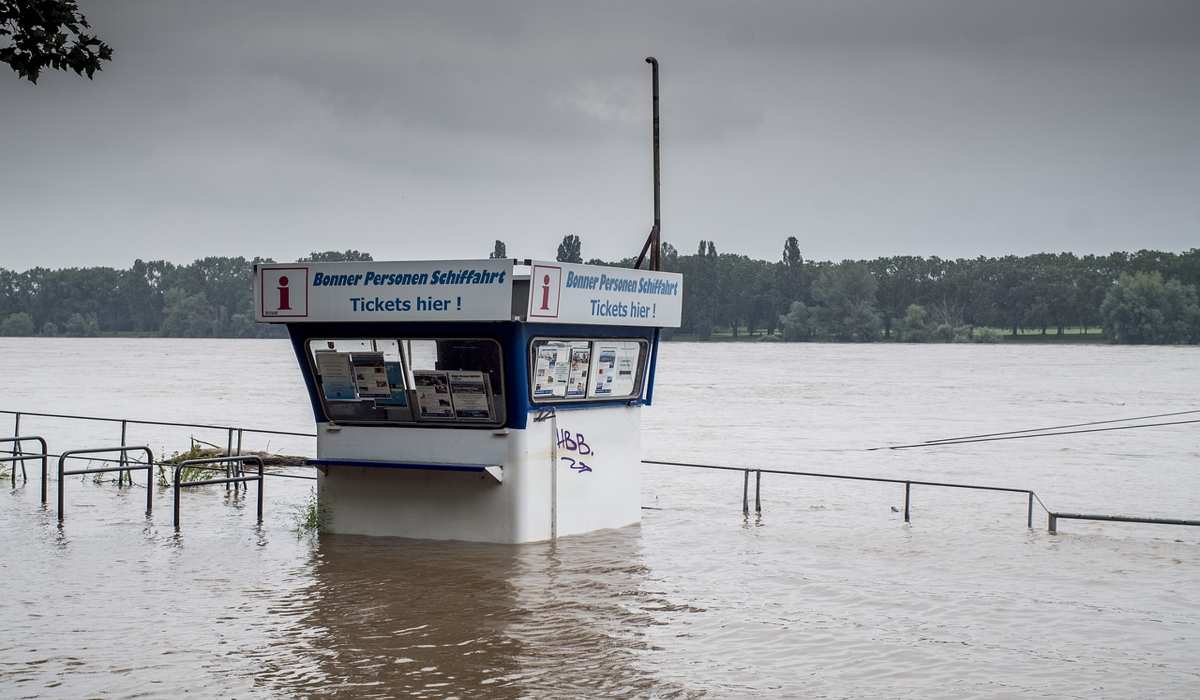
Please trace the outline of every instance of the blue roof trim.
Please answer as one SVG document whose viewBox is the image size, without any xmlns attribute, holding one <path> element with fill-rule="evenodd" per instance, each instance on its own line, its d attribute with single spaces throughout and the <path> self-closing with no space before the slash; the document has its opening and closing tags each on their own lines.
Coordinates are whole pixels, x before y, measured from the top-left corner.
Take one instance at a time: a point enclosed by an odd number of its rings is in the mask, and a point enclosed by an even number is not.
<svg viewBox="0 0 1200 700">
<path fill-rule="evenodd" d="M 370 460 L 334 459 L 314 459 L 306 460 L 305 465 L 324 467 L 357 467 L 443 471 L 470 472 L 483 472 L 489 467 L 494 467 L 499 465 L 464 464 L 424 463 L 414 463 Z"/>
</svg>

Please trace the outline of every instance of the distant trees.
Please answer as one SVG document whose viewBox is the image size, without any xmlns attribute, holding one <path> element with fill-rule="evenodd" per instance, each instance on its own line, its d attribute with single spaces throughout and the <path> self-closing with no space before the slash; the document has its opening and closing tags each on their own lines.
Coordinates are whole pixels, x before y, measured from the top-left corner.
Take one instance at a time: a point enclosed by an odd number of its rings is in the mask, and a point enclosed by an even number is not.
<svg viewBox="0 0 1200 700">
<path fill-rule="evenodd" d="M 69 336 L 84 337 L 93 337 L 99 335 L 100 332 L 98 319 L 95 314 L 87 314 L 73 313 L 67 320 L 63 327 L 64 334 Z M 49 322 L 53 326 L 53 322 Z"/>
<path fill-rule="evenodd" d="M 1158 272 L 1122 273 L 1117 284 L 1108 291 L 1101 306 L 1101 313 L 1106 331 L 1119 343 L 1200 343 L 1200 304 L 1195 286 L 1184 284 L 1177 280 L 1164 281 L 1162 274 Z"/>
<path fill-rule="evenodd" d="M 906 342 L 928 342 L 932 336 L 932 330 L 926 309 L 918 304 L 910 304 L 907 308 L 899 329 L 900 333 L 900 339 Z"/>
<path fill-rule="evenodd" d="M 997 327 L 1012 335 L 1030 332 L 1065 334 L 1070 327 L 1085 331 L 1105 324 L 1100 306 L 1121 273 L 1148 269 L 1189 284 L 1200 284 L 1200 248 L 1179 254 L 1154 251 L 1079 256 L 1069 253 L 959 259 L 911 256 L 883 257 L 868 261 L 816 262 L 804 259 L 795 236 L 786 239 L 778 262 L 756 260 L 738 254 L 718 253 L 714 241 L 703 240 L 692 255 L 664 254 L 664 270 L 683 272 L 686 278 L 681 334 L 702 338 L 727 327 L 729 334 L 783 331 L 786 339 L 815 340 L 998 341 Z M 863 266 L 876 286 L 872 294 Z M 614 264 L 632 266 L 631 258 Z"/>
<path fill-rule="evenodd" d="M 818 333 L 818 322 L 815 310 L 811 309 L 802 302 L 797 301 L 792 303 L 788 313 L 780 318 L 780 323 L 784 340 L 790 341 L 808 341 L 817 339 Z"/>
<path fill-rule="evenodd" d="M 103 61 L 110 61 L 113 52 L 110 46 L 88 31 L 90 25 L 74 0 L 0 0 L 0 61 L 7 63 L 20 77 L 36 83 L 43 69 L 69 70 L 92 79 L 95 72 L 101 70 Z"/>
<path fill-rule="evenodd" d="M 705 338 L 715 333 L 773 335 L 780 330 L 786 340 L 867 341 L 996 341 L 998 333 L 1066 333 L 1068 328 L 1103 327 L 1109 339 L 1122 343 L 1200 343 L 1196 288 L 1200 283 L 1200 248 L 1179 254 L 1156 251 L 1079 256 L 1068 253 L 964 259 L 906 256 L 886 257 L 868 261 L 821 262 L 804 259 L 794 236 L 787 238 L 778 261 L 759 260 L 735 253 L 720 253 L 714 241 L 702 240 L 692 254 L 682 254 L 669 242 L 662 242 L 662 268 L 685 275 L 682 327 L 669 335 Z M 239 337 L 280 336 L 280 327 L 254 323 L 251 269 L 262 258 L 206 257 L 182 266 L 162 260 L 135 260 L 127 270 L 102 267 L 11 271 L 0 268 L 0 334 L 51 335 L 144 334 Z M 305 261 L 372 260 L 370 253 L 352 250 L 312 252 Z M 579 236 L 566 236 L 558 258 L 581 259 Z M 635 260 L 628 258 L 599 264 L 630 267 Z"/>
<path fill-rule="evenodd" d="M 812 296 L 819 309 L 819 315 L 824 333 L 834 340 L 860 342 L 877 340 L 882 327 L 881 319 L 875 307 L 877 284 L 867 267 L 860 263 L 848 262 L 822 271 L 812 286 Z"/>
<path fill-rule="evenodd" d="M 576 263 L 582 263 L 583 261 L 581 250 L 581 238 L 577 235 L 566 235 L 562 240 L 558 247 L 556 258 L 557 262 Z"/>
<path fill-rule="evenodd" d="M 507 258 L 506 246 L 504 242 L 500 240 L 495 240 L 493 250 L 489 255 L 489 259 L 503 259 Z"/>
<path fill-rule="evenodd" d="M 0 336 L 29 336 L 34 335 L 34 324 L 32 318 L 28 313 L 23 312 L 19 312 L 8 315 L 0 323 Z"/>
</svg>

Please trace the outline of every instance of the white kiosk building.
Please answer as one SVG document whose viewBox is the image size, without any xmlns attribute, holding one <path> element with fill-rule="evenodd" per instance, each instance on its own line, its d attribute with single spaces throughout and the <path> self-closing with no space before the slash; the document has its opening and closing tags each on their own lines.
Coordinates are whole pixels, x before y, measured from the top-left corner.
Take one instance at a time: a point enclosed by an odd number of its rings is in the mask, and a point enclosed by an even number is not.
<svg viewBox="0 0 1200 700">
<path fill-rule="evenodd" d="M 521 543 L 629 525 L 640 521 L 640 411 L 651 403 L 660 329 L 681 324 L 682 275 L 644 270 L 551 262 L 490 260 L 263 264 L 254 269 L 257 321 L 286 324 L 308 391 L 317 427 L 318 498 L 332 532 L 434 539 Z"/>
</svg>

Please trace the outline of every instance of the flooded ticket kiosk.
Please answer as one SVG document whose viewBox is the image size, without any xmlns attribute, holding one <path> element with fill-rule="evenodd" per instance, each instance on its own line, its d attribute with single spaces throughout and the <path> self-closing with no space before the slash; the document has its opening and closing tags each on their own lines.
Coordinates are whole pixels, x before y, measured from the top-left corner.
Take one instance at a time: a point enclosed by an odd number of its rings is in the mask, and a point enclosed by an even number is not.
<svg viewBox="0 0 1200 700">
<path fill-rule="evenodd" d="M 652 398 L 659 329 L 680 325 L 683 277 L 672 273 L 551 262 L 500 260 L 266 264 L 255 267 L 256 315 L 259 322 L 286 324 L 307 389 L 317 425 L 318 498 L 331 532 L 420 538 L 515 543 L 536 541 L 636 523 L 640 520 L 640 411 Z"/>
</svg>

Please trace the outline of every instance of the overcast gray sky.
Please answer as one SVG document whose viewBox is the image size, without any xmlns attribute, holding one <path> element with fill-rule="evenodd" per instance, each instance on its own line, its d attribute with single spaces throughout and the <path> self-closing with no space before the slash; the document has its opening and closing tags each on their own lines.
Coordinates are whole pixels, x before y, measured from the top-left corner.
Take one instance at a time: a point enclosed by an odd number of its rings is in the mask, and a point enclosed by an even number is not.
<svg viewBox="0 0 1200 700">
<path fill-rule="evenodd" d="M 69 74 L 45 75 L 35 87 L 0 69 L 0 267 L 126 265 L 136 257 L 184 262 L 203 255 L 263 255 L 285 261 L 316 249 L 362 248 L 380 259 L 483 257 L 499 237 L 513 257 L 551 257 L 564 233 L 580 234 L 585 258 L 635 255 L 651 223 L 648 53 L 662 61 L 665 239 L 690 253 L 700 239 L 716 240 L 718 250 L 777 260 L 785 237 L 795 234 L 808 258 L 833 259 L 898 254 L 957 256 L 1150 248 L 1181 250 L 1200 245 L 1200 1 L 1086 0 L 711 2 L 150 2 L 79 0 L 96 29 L 115 49 L 115 58 L 92 83 Z"/>
</svg>

